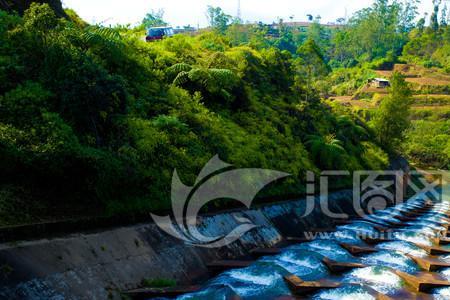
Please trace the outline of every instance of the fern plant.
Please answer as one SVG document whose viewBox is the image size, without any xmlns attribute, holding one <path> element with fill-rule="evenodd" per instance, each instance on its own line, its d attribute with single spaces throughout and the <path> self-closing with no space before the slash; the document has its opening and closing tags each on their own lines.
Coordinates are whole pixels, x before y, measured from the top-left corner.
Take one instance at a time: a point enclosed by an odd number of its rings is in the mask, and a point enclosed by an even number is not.
<svg viewBox="0 0 450 300">
<path fill-rule="evenodd" d="M 92 45 L 93 44 L 102 43 L 106 41 L 107 42 L 113 44 L 117 44 L 121 39 L 121 37 L 119 33 L 115 30 L 110 28 L 104 27 L 90 26 L 84 30 L 83 36 L 86 42 Z"/>
<path fill-rule="evenodd" d="M 344 155 L 347 153 L 345 149 L 341 140 L 337 139 L 334 134 L 330 134 L 326 136 L 312 135 L 308 136 L 306 144 L 309 148 L 314 160 L 320 165 L 324 168 L 331 169 L 335 168 L 339 168 L 342 166 Z"/>
<path fill-rule="evenodd" d="M 183 63 L 179 63 L 170 67 L 167 73 L 169 77 L 173 78 L 172 84 L 189 90 L 192 92 L 201 92 L 210 94 L 228 100 L 232 98 L 232 94 L 230 91 L 238 84 L 238 78 L 231 70 L 225 69 L 194 67 L 188 64 Z"/>
<path fill-rule="evenodd" d="M 168 68 L 168 72 L 171 73 L 175 73 L 173 74 L 179 73 L 183 71 L 187 72 L 191 70 L 192 68 L 192 66 L 186 63 L 178 63 Z"/>
<path fill-rule="evenodd" d="M 357 144 L 361 141 L 368 140 L 369 134 L 367 130 L 363 127 L 357 124 L 348 116 L 337 116 L 337 138 L 347 143 Z"/>
<path fill-rule="evenodd" d="M 189 80 L 189 72 L 185 71 L 181 71 L 175 78 L 173 81 L 173 84 L 180 87 L 187 83 Z"/>
<path fill-rule="evenodd" d="M 85 45 L 86 49 L 95 49 L 99 51 L 104 51 L 104 49 L 108 49 L 107 53 L 102 52 L 105 55 L 110 55 L 113 60 L 119 60 L 123 55 L 123 51 L 122 47 L 123 45 L 121 37 L 119 32 L 111 28 L 94 26 L 89 26 L 84 28 L 81 35 L 81 40 Z"/>
</svg>

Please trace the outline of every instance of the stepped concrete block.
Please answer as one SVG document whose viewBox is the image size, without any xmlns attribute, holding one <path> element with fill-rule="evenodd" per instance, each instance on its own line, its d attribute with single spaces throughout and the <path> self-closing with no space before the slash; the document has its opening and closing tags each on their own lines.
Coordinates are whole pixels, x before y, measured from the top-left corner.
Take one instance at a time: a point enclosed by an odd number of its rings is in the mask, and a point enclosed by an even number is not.
<svg viewBox="0 0 450 300">
<path fill-rule="evenodd" d="M 361 239 L 365 242 L 370 245 L 380 244 L 381 243 L 395 241 L 392 239 L 390 239 L 386 237 L 382 236 L 377 237 L 361 236 Z"/>
<path fill-rule="evenodd" d="M 279 248 L 256 248 L 258 249 L 251 250 L 250 253 L 252 255 L 258 258 L 258 257 L 269 256 L 278 255 L 282 253 L 282 250 Z"/>
<path fill-rule="evenodd" d="M 350 254 L 357 256 L 360 255 L 373 253 L 378 251 L 376 248 L 363 246 L 355 245 L 344 243 L 340 243 L 340 246 L 347 250 Z"/>
<path fill-rule="evenodd" d="M 416 257 L 408 254 L 407 256 L 416 262 L 424 271 L 433 272 L 443 268 L 450 268 L 450 263 L 440 260 L 436 257 L 431 257 L 433 256 L 427 257 Z"/>
<path fill-rule="evenodd" d="M 392 228 L 396 228 L 396 226 L 392 226 L 384 223 L 382 221 L 378 221 L 370 219 L 363 219 L 364 222 L 367 222 L 373 224 L 378 227 L 382 228 L 382 227 L 391 229 Z"/>
<path fill-rule="evenodd" d="M 285 238 L 286 242 L 293 244 L 297 244 L 306 243 L 315 240 L 314 238 L 298 237 L 287 237 Z"/>
<path fill-rule="evenodd" d="M 438 274 L 434 273 L 426 273 L 428 272 L 418 273 L 413 275 L 403 272 L 397 270 L 393 270 L 393 272 L 404 280 L 408 284 L 417 292 L 427 292 L 431 290 L 431 289 L 445 287 L 450 287 L 450 282 L 448 281 Z"/>
<path fill-rule="evenodd" d="M 355 221 L 351 220 L 348 220 L 343 219 L 339 220 L 335 220 L 333 221 L 336 226 L 344 225 L 348 225 L 353 223 Z"/>
<path fill-rule="evenodd" d="M 217 261 L 207 264 L 207 268 L 212 271 L 215 271 L 220 272 L 225 271 L 231 269 L 243 268 L 248 267 L 252 264 L 253 264 L 253 261 L 230 260 L 224 260 L 222 261 Z"/>
<path fill-rule="evenodd" d="M 337 231 L 337 228 L 313 228 L 309 230 L 308 231 L 308 232 L 315 233 L 333 233 Z"/>
<path fill-rule="evenodd" d="M 435 239 L 434 242 L 439 245 L 450 245 L 450 238 L 446 237 L 441 237 L 440 239 L 439 237 Z"/>
<path fill-rule="evenodd" d="M 397 300 L 432 300 L 435 298 L 430 295 L 424 293 L 416 292 L 412 292 L 407 289 L 403 289 L 388 297 L 384 296 L 388 298 L 377 298 L 379 299 L 388 300 L 386 299 Z"/>
<path fill-rule="evenodd" d="M 300 278 L 294 275 L 284 276 L 285 280 L 294 294 L 300 296 L 304 296 L 316 292 L 320 290 L 329 289 L 334 289 L 342 286 L 342 284 L 338 282 L 324 279 L 317 281 L 304 281 Z"/>
<path fill-rule="evenodd" d="M 427 213 L 423 212 L 418 212 L 403 210 L 397 210 L 400 212 L 405 216 L 408 217 L 419 217 L 424 215 L 425 214 Z"/>
<path fill-rule="evenodd" d="M 338 262 L 330 259 L 326 257 L 325 256 L 322 260 L 322 261 L 332 273 L 337 274 L 352 270 L 358 268 L 363 268 L 367 267 L 367 265 L 359 263 L 347 262 Z"/>
<path fill-rule="evenodd" d="M 137 299 L 164 298 L 174 298 L 185 294 L 198 292 L 201 288 L 201 286 L 191 286 L 187 287 L 181 287 L 159 288 L 144 288 L 127 291 L 122 293 L 133 299 Z"/>
<path fill-rule="evenodd" d="M 414 216 L 403 216 L 397 215 L 399 216 L 394 216 L 394 218 L 399 220 L 403 222 L 417 221 L 418 216 L 412 217 Z"/>
<path fill-rule="evenodd" d="M 392 232 L 393 230 L 394 229 L 380 226 L 374 226 L 374 230 L 375 229 L 380 232 L 383 233 Z"/>
<path fill-rule="evenodd" d="M 421 244 L 413 243 L 417 246 L 425 250 L 429 254 L 434 256 L 435 255 L 441 255 L 450 254 L 450 249 L 448 249 L 436 246 L 429 246 Z"/>
</svg>

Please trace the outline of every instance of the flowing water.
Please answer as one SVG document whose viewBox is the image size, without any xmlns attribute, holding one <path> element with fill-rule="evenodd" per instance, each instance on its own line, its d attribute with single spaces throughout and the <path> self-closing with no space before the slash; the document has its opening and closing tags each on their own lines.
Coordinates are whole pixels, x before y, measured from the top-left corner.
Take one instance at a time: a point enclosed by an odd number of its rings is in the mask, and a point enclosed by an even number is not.
<svg viewBox="0 0 450 300">
<path fill-rule="evenodd" d="M 344 287 L 332 290 L 322 292 L 316 295 L 312 296 L 312 299 L 317 300 L 375 300 L 377 299 L 367 291 L 360 286 L 344 286 Z"/>
<path fill-rule="evenodd" d="M 293 274 L 307 281 L 329 278 L 350 284 L 337 289 L 322 291 L 309 297 L 313 299 L 359 300 L 376 299 L 374 295 L 364 287 L 368 286 L 374 291 L 388 295 L 394 295 L 405 287 L 405 282 L 391 270 L 393 269 L 413 274 L 421 271 L 417 265 L 407 254 L 419 257 L 426 257 L 427 253 L 415 244 L 432 245 L 432 235 L 444 227 L 438 225 L 445 223 L 440 212 L 449 209 L 446 201 L 436 205 L 432 211 L 407 224 L 408 226 L 401 229 L 396 229 L 393 235 L 393 241 L 384 242 L 376 246 L 378 252 L 355 257 L 338 244 L 342 242 L 357 245 L 365 245 L 359 237 L 361 233 L 369 235 L 380 233 L 373 227 L 377 224 L 401 223 L 392 216 L 401 215 L 400 210 L 408 210 L 420 207 L 421 199 L 419 197 L 394 208 L 390 208 L 360 220 L 344 226 L 339 226 L 336 233 L 330 234 L 329 239 L 322 239 L 286 247 L 280 255 L 263 257 L 249 267 L 227 271 L 212 279 L 204 285 L 203 289 L 199 292 L 179 297 L 180 300 L 207 299 L 231 299 L 236 295 L 243 299 L 274 299 L 278 297 L 292 295 L 290 290 L 283 278 L 286 275 Z M 359 262 L 370 266 L 345 273 L 337 279 L 330 274 L 327 268 L 322 262 L 322 257 L 327 257 L 333 260 L 341 262 Z M 434 289 L 433 299 L 450 299 L 450 288 Z M 439 271 L 442 275 L 450 280 L 450 268 Z M 450 263 L 450 255 L 439 258 Z"/>
<path fill-rule="evenodd" d="M 359 269 L 355 269 L 355 270 L 345 275 L 343 282 L 354 283 L 358 283 L 365 284 L 369 286 L 375 290 L 381 293 L 389 295 L 393 291 L 401 289 L 403 283 L 402 279 L 390 271 L 387 267 L 376 266 L 375 267 L 371 267 Z"/>
</svg>

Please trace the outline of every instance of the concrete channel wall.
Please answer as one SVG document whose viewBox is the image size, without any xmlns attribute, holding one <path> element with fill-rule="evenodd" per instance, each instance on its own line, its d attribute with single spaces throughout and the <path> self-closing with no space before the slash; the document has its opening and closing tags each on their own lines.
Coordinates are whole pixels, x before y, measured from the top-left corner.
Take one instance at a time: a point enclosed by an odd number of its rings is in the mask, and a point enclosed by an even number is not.
<svg viewBox="0 0 450 300">
<path fill-rule="evenodd" d="M 180 285 L 201 282 L 209 277 L 206 265 L 216 260 L 235 259 L 249 255 L 249 251 L 256 248 L 273 246 L 288 236 L 300 236 L 302 232 L 312 228 L 328 228 L 333 225 L 331 219 L 323 214 L 319 206 L 320 198 L 315 198 L 315 210 L 307 217 L 303 218 L 307 201 L 303 199 L 268 205 L 245 211 L 232 211 L 200 217 L 198 221 L 202 234 L 214 236 L 225 235 L 239 225 L 235 217 L 245 217 L 251 220 L 258 226 L 230 245 L 222 248 L 208 249 L 192 246 L 169 236 L 152 223 L 112 229 L 101 232 L 77 234 L 58 238 L 0 244 L 0 299 L 98 299 L 119 298 L 118 291 L 137 288 L 143 279 L 175 279 Z M 327 200 L 331 211 L 335 213 L 344 212 L 354 216 L 352 203 L 353 199 L 352 190 L 331 193 Z"/>
</svg>

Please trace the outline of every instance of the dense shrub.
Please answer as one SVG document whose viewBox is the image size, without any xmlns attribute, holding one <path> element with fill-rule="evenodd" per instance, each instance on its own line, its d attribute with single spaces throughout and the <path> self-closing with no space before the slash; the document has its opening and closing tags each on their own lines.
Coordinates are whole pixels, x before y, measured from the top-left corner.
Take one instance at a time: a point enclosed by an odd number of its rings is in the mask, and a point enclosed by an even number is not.
<svg viewBox="0 0 450 300">
<path fill-rule="evenodd" d="M 405 144 L 405 152 L 410 158 L 427 166 L 432 166 L 443 169 L 448 169 L 450 166 L 450 121 L 447 120 L 443 121 L 428 121 L 420 120 L 415 122 L 414 120 L 412 128 L 407 133 L 407 137 L 408 143 Z"/>
</svg>

